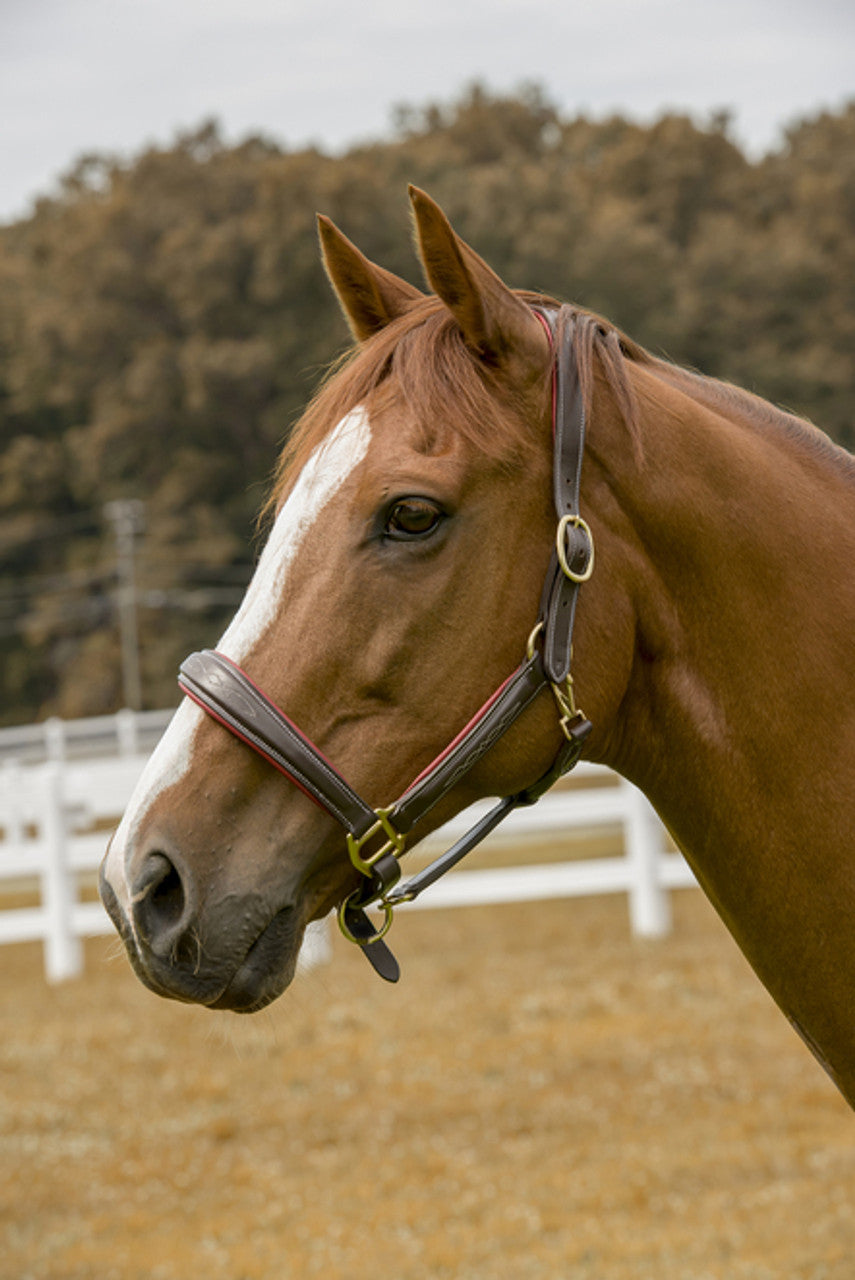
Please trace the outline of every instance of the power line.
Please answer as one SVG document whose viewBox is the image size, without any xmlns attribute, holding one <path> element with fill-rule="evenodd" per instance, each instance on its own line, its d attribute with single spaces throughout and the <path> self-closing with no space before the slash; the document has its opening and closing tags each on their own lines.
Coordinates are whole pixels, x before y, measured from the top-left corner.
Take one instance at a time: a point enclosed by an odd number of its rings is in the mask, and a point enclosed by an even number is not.
<svg viewBox="0 0 855 1280">
<path fill-rule="evenodd" d="M 33 626 L 51 632 L 65 629 L 65 624 L 74 621 L 102 622 L 105 616 L 105 605 L 110 603 L 103 597 L 89 599 L 64 606 L 60 617 L 55 619 L 33 612 L 11 619 L 0 620 L 0 637 L 8 637 L 14 635 L 26 635 Z"/>
<path fill-rule="evenodd" d="M 242 589 L 228 586 L 199 587 L 193 590 L 173 589 L 160 590 L 154 589 L 143 592 L 140 596 L 140 603 L 146 607 L 155 610 L 172 608 L 195 612 L 239 605 L 245 593 Z"/>
<path fill-rule="evenodd" d="M 108 584 L 115 574 L 115 565 L 99 566 L 90 570 L 73 570 L 63 574 L 34 575 L 13 582 L 11 591 L 0 590 L 0 607 L 6 603 L 25 602 L 29 597 L 42 595 L 46 596 L 67 594 L 85 587 L 101 584 Z"/>
<path fill-rule="evenodd" d="M 241 602 L 245 593 L 237 588 L 225 586 L 190 590 L 172 589 L 142 591 L 138 593 L 137 604 L 139 609 L 156 613 L 161 611 L 193 613 L 218 612 L 226 608 L 235 609 Z M 0 616 L 0 639 L 16 635 L 26 635 L 33 626 L 38 626 L 40 630 L 55 634 L 64 630 L 67 623 L 86 621 L 104 623 L 115 607 L 115 601 L 108 596 L 99 596 L 64 605 L 58 617 L 31 612 L 12 618 Z"/>
<path fill-rule="evenodd" d="M 14 548 L 32 542 L 40 541 L 54 537 L 58 534 L 90 528 L 94 531 L 100 530 L 102 526 L 99 512 L 92 510 L 64 517 L 59 517 L 39 523 L 35 529 L 31 529 L 24 533 L 7 535 L 0 539 L 0 556 L 4 555 Z"/>
<path fill-rule="evenodd" d="M 61 574 L 32 575 L 12 581 L 10 590 L 0 589 L 0 608 L 5 603 L 23 602 L 32 595 L 53 595 L 64 594 L 90 586 L 109 586 L 115 579 L 116 569 L 115 562 L 101 564 L 89 569 L 70 570 Z M 182 583 L 177 589 L 186 588 L 195 582 L 214 588 L 248 585 L 253 571 L 253 565 L 197 565 L 179 565 Z M 159 565 L 175 567 L 175 556 L 151 558 L 141 555 L 137 558 L 141 568 L 150 569 Z"/>
<path fill-rule="evenodd" d="M 25 636 L 37 628 L 42 634 L 55 635 L 84 623 L 104 626 L 111 613 L 118 617 L 121 637 L 125 704 L 132 707 L 141 703 L 139 668 L 138 610 L 194 613 L 217 612 L 239 606 L 255 566 L 249 562 L 215 565 L 197 561 L 181 564 L 173 555 L 137 553 L 143 522 L 143 504 L 129 499 L 107 503 L 101 512 L 89 511 L 41 522 L 37 527 L 5 543 L 23 545 L 87 527 L 104 533 L 104 518 L 112 524 L 116 543 L 116 560 L 91 567 L 22 577 L 0 584 L 0 637 Z M 146 569 L 146 578 L 158 577 L 158 567 L 167 565 L 182 578 L 180 583 L 163 589 L 141 589 L 137 581 L 137 567 Z M 83 599 L 67 598 L 86 591 Z M 37 606 L 43 601 L 48 607 L 43 611 Z"/>
</svg>

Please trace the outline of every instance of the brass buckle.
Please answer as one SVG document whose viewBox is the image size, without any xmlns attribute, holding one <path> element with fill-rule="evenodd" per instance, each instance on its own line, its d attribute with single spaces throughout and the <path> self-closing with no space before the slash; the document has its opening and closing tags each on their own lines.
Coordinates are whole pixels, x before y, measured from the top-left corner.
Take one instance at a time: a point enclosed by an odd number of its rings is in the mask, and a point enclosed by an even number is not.
<svg viewBox="0 0 855 1280">
<path fill-rule="evenodd" d="M 349 855 L 352 863 L 363 875 L 371 876 L 374 865 L 386 854 L 393 853 L 396 857 L 403 853 L 406 842 L 406 835 L 398 832 L 389 820 L 390 808 L 379 808 L 375 810 L 376 820 L 364 834 L 358 837 L 349 832 L 346 833 L 346 841 Z M 376 851 L 365 857 L 361 856 L 364 844 L 384 832 L 388 838 Z"/>
<path fill-rule="evenodd" d="M 594 566 L 594 542 L 591 530 L 586 521 L 578 514 L 566 514 L 560 519 L 556 533 L 556 550 L 559 563 L 562 571 L 568 579 L 577 584 L 581 584 L 589 580 L 592 575 Z M 581 572 L 574 571 L 569 564 L 567 556 L 567 529 L 570 527 L 581 529 L 588 539 L 590 550 L 586 565 Z"/>
</svg>

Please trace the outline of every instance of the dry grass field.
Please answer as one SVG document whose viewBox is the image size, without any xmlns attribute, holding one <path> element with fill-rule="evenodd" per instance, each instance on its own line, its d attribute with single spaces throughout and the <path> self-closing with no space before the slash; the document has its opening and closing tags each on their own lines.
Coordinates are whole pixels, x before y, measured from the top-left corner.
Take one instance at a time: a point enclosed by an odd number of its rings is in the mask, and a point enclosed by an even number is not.
<svg viewBox="0 0 855 1280">
<path fill-rule="evenodd" d="M 399 918 L 392 935 L 404 972 L 397 989 L 379 982 L 354 948 L 337 938 L 332 963 L 305 976 L 270 1010 L 249 1020 L 163 1002 L 140 987 L 112 939 L 90 941 L 85 978 L 53 989 L 44 985 L 39 947 L 0 949 L 0 1276 L 5 1280 L 343 1280 L 362 1275 L 404 1280 L 849 1280 L 855 1277 L 855 1119 L 757 983 L 699 891 L 675 894 L 675 933 L 660 943 L 630 938 L 624 900 L 606 898 L 413 914 Z"/>
</svg>

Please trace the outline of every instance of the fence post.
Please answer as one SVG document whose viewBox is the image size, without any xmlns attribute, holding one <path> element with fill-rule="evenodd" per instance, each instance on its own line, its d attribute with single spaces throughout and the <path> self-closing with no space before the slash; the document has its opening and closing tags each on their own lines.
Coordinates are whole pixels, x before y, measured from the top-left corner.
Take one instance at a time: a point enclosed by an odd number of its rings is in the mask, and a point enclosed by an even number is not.
<svg viewBox="0 0 855 1280">
<path fill-rule="evenodd" d="M 66 746 L 65 724 L 61 718 L 54 716 L 45 720 L 44 726 L 45 749 L 48 760 L 55 761 L 60 761 L 65 758 Z"/>
<path fill-rule="evenodd" d="M 126 707 L 115 714 L 115 721 L 119 755 L 125 757 L 137 754 L 138 748 L 137 719 L 137 713 Z"/>
<path fill-rule="evenodd" d="M 643 793 L 623 778 L 620 785 L 624 792 L 627 808 L 625 824 L 626 855 L 630 863 L 631 881 L 629 895 L 631 929 L 635 936 L 654 938 L 666 936 L 671 931 L 672 923 L 670 897 L 662 884 L 659 872 L 662 838 L 661 828 L 653 810 Z"/>
<path fill-rule="evenodd" d="M 4 834 L 4 841 L 10 849 L 17 852 L 21 849 L 25 837 L 24 822 L 20 808 L 16 801 L 22 791 L 22 777 L 20 765 L 14 758 L 0 762 L 0 805 L 2 805 L 2 823 Z"/>
<path fill-rule="evenodd" d="M 83 969 L 83 951 L 81 941 L 73 929 L 73 917 L 76 894 L 76 882 L 68 859 L 67 821 L 63 791 L 63 766 L 56 761 L 43 766 L 41 771 L 44 794 L 43 827 L 44 859 L 42 871 L 42 898 L 46 921 L 45 950 L 45 972 L 48 982 L 57 982 L 80 975 Z"/>
</svg>

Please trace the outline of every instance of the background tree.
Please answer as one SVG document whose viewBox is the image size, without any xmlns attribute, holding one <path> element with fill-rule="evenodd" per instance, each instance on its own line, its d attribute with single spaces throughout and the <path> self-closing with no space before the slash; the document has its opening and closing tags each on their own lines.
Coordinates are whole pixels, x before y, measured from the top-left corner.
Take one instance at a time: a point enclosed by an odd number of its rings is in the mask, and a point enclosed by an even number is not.
<svg viewBox="0 0 855 1280">
<path fill-rule="evenodd" d="M 541 289 L 601 312 L 656 352 L 741 384 L 814 419 L 851 448 L 855 415 L 855 106 L 794 125 L 777 151 L 752 163 L 733 141 L 725 114 L 701 126 L 673 113 L 646 127 L 624 120 L 564 119 L 536 85 L 496 98 L 476 84 L 454 103 L 398 108 L 389 138 L 333 158 L 314 150 L 290 151 L 261 136 L 228 148 L 213 122 L 126 162 L 107 156 L 84 156 L 68 174 L 57 198 L 40 200 L 31 217 L 0 229 L 0 722 L 110 711 L 121 705 L 121 671 L 115 607 L 115 550 L 104 504 L 123 497 L 145 502 L 146 526 L 137 548 L 144 692 L 147 706 L 173 703 L 175 666 L 187 650 L 215 640 L 241 595 L 251 569 L 254 521 L 277 450 L 325 366 L 348 339 L 316 253 L 314 212 L 326 211 L 375 259 L 416 283 L 404 188 L 412 180 L 440 199 L 459 229 L 511 284 Z"/>
</svg>

